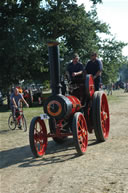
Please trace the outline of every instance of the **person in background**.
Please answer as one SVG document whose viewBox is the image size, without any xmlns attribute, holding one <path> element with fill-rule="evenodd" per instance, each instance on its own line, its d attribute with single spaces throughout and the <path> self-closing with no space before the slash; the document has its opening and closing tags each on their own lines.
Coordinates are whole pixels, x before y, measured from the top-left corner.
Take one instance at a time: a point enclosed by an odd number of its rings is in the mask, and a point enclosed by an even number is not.
<svg viewBox="0 0 128 193">
<path fill-rule="evenodd" d="M 99 91 L 100 86 L 101 82 L 101 76 L 103 68 L 103 64 L 102 63 L 97 57 L 97 53 L 93 52 L 91 55 L 91 59 L 87 64 L 85 68 L 85 74 L 92 74 L 93 76 L 95 88 L 95 91 Z"/>
<path fill-rule="evenodd" d="M 22 102 L 24 102 L 28 108 L 29 106 L 29 105 L 24 98 L 19 92 L 18 88 L 15 88 L 13 93 L 11 94 L 10 99 L 10 106 L 13 116 L 14 120 L 16 116 L 16 110 L 20 111 L 19 110 L 19 109 L 21 106 Z M 17 126 L 20 128 L 21 126 L 22 125 Z"/>
</svg>

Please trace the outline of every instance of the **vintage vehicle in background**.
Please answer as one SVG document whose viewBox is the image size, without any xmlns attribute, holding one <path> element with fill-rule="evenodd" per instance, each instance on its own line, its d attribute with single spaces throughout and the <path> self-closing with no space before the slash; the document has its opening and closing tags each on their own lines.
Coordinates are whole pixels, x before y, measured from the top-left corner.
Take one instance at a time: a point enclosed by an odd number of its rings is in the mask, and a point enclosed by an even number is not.
<svg viewBox="0 0 128 193">
<path fill-rule="evenodd" d="M 33 98 L 32 91 L 30 89 L 26 88 L 23 90 L 23 96 L 25 100 L 26 100 L 30 107 L 32 106 L 33 102 Z"/>
<path fill-rule="evenodd" d="M 118 89 L 122 88 L 123 90 L 125 87 L 125 83 L 122 81 L 120 80 L 115 83 L 115 88 Z"/>
<path fill-rule="evenodd" d="M 31 107 L 34 102 L 38 102 L 38 104 L 42 104 L 43 90 L 43 86 L 41 84 L 37 84 L 33 83 L 33 84 L 28 85 L 24 88 L 23 89 L 22 94 L 23 92 L 23 96 L 30 106 Z"/>
<path fill-rule="evenodd" d="M 28 88 L 30 91 L 33 98 L 33 102 L 38 102 L 38 104 L 42 104 L 43 100 L 43 86 L 40 84 L 33 84 L 35 83 L 31 84 L 29 88 Z"/>
<path fill-rule="evenodd" d="M 128 81 L 125 85 L 125 87 L 124 92 L 128 92 Z"/>
</svg>

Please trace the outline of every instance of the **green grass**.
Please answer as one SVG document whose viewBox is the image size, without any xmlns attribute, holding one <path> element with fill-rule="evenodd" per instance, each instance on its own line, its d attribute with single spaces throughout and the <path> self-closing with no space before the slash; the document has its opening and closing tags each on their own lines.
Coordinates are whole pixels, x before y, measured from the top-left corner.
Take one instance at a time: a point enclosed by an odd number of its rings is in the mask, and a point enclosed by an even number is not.
<svg viewBox="0 0 128 193">
<path fill-rule="evenodd" d="M 127 96 L 121 88 L 120 90 L 116 90 L 112 92 L 112 95 L 107 96 L 108 100 L 108 101 L 110 104 L 113 103 L 121 103 L 119 102 L 123 101 L 124 98 L 127 97 Z"/>
<path fill-rule="evenodd" d="M 24 108 L 24 113 L 28 120 L 31 120 L 33 117 L 38 116 L 43 113 L 43 107 L 41 106 L 39 107 L 34 107 L 28 108 Z"/>
<path fill-rule="evenodd" d="M 109 95 L 111 96 L 107 96 L 108 100 L 108 102 L 112 102 L 110 103 L 116 102 L 122 100 L 120 98 L 114 95 Z"/>
</svg>

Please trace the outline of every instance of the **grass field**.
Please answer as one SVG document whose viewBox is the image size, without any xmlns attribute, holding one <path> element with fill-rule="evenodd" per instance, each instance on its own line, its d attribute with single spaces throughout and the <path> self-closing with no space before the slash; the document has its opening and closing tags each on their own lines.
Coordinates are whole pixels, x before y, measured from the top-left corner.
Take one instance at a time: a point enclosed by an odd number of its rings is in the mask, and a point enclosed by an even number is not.
<svg viewBox="0 0 128 193">
<path fill-rule="evenodd" d="M 119 89 L 121 90 L 117 90 L 113 91 L 113 94 L 108 96 L 107 95 L 108 101 L 111 105 L 111 103 L 116 103 L 121 101 L 120 95 L 125 92 L 124 91 L 123 89 Z M 124 96 L 125 96 L 125 95 L 124 94 Z"/>
</svg>

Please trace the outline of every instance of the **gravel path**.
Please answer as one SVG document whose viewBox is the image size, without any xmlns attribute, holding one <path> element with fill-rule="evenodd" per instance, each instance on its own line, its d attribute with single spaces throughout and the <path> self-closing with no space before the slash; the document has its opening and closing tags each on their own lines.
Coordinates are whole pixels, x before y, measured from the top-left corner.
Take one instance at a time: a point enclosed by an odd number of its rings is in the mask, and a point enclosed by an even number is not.
<svg viewBox="0 0 128 193">
<path fill-rule="evenodd" d="M 70 138 L 62 145 L 57 145 L 51 139 L 48 144 L 47 154 L 42 158 L 34 159 L 30 150 L 28 139 L 28 133 L 22 133 L 21 131 L 5 132 L 1 133 L 1 142 L 0 163 L 1 169 L 0 173 L 1 177 L 0 182 L 1 182 L 0 193 L 128 193 L 128 93 L 117 93 L 119 99 L 109 104 L 110 108 L 110 134 L 108 139 L 106 142 L 97 144 L 95 139 L 96 139 L 94 134 L 89 134 L 89 144 L 85 155 L 77 157 L 72 138 Z"/>
</svg>

